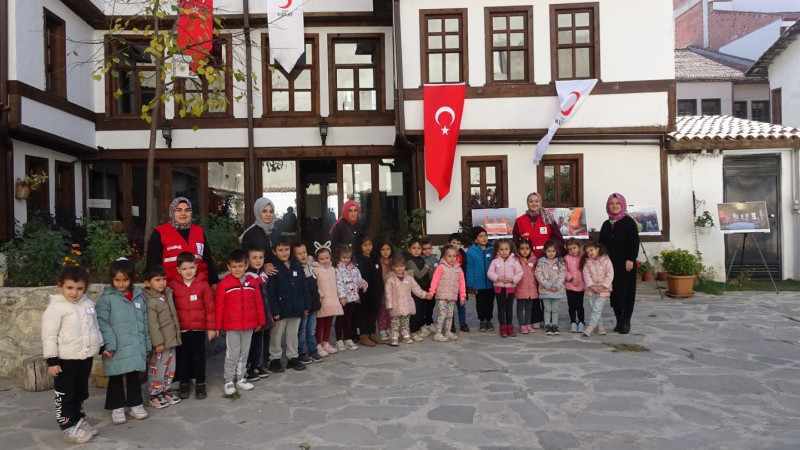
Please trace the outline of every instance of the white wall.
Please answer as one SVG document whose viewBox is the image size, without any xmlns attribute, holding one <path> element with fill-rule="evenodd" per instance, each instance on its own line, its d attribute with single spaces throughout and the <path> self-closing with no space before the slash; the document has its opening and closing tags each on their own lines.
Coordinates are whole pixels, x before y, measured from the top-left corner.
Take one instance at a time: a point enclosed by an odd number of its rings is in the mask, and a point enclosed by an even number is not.
<svg viewBox="0 0 800 450">
<path fill-rule="evenodd" d="M 798 73 L 800 73 L 800 39 L 795 39 L 779 56 L 775 58 L 769 68 L 770 89 L 781 88 L 782 106 L 782 125 L 787 126 L 800 127 L 800 83 L 798 80 Z"/>
<path fill-rule="evenodd" d="M 702 111 L 701 106 L 703 99 L 721 99 L 721 115 L 732 115 L 732 103 L 733 87 L 731 82 L 680 82 L 676 84 L 676 96 L 677 100 L 688 100 L 695 99 L 697 102 L 697 115 L 701 115 Z"/>
</svg>

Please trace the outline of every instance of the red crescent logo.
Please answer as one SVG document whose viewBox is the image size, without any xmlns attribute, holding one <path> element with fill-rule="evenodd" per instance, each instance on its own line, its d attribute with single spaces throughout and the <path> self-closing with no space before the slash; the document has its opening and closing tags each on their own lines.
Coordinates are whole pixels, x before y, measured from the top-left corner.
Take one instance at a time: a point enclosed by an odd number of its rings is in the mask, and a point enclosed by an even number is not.
<svg viewBox="0 0 800 450">
<path fill-rule="evenodd" d="M 287 0 L 287 4 L 283 6 L 279 6 L 280 9 L 285 9 L 289 8 L 292 4 L 292 1 L 294 0 Z"/>
<path fill-rule="evenodd" d="M 580 98 L 580 93 L 576 91 L 572 91 L 569 95 L 575 95 L 575 100 L 569 108 L 565 110 L 561 110 L 562 115 L 566 116 L 570 115 L 573 109 Z"/>
</svg>

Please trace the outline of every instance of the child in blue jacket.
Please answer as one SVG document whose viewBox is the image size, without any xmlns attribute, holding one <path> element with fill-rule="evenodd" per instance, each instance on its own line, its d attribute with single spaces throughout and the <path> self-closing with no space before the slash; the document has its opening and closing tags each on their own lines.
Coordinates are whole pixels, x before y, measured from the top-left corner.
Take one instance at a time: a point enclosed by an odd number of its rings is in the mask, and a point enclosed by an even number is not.
<svg viewBox="0 0 800 450">
<path fill-rule="evenodd" d="M 269 370 L 276 373 L 284 372 L 281 361 L 282 355 L 281 341 L 284 336 L 286 341 L 286 353 L 288 360 L 288 367 L 297 370 L 305 370 L 305 365 L 299 360 L 298 343 L 298 334 L 301 318 L 309 312 L 310 306 L 310 295 L 304 269 L 300 263 L 291 255 L 290 245 L 284 241 L 278 241 L 273 244 L 273 251 L 278 260 L 276 267 L 277 273 L 270 277 L 268 285 L 269 301 L 275 323 L 270 332 L 269 350 L 270 354 Z"/>
<path fill-rule="evenodd" d="M 484 227 L 476 226 L 471 229 L 474 243 L 466 252 L 466 283 L 469 290 L 474 291 L 476 298 L 476 309 L 480 323 L 479 331 L 495 331 L 492 323 L 494 304 L 493 282 L 486 276 L 492 261 L 492 246 L 488 239 L 488 235 Z"/>
</svg>

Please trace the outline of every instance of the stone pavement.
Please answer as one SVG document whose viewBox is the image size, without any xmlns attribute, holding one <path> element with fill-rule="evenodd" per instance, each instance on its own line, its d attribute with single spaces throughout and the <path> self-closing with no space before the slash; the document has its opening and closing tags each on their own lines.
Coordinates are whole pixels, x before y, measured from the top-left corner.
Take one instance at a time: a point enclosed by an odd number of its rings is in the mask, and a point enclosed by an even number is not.
<svg viewBox="0 0 800 450">
<path fill-rule="evenodd" d="M 201 401 L 190 399 L 162 411 L 147 407 L 151 418 L 113 427 L 103 405 L 105 391 L 93 387 L 85 408 L 92 422 L 98 425 L 101 433 L 82 448 L 236 448 L 297 449 L 306 444 L 312 449 L 660 449 L 800 449 L 800 293 L 726 293 L 722 298 L 700 294 L 685 300 L 661 299 L 651 285 L 640 288 L 631 334 L 586 338 L 566 332 L 549 338 L 540 332 L 507 339 L 488 333 L 461 333 L 458 342 L 438 343 L 428 340 L 395 348 L 381 346 L 336 354 L 302 372 L 287 371 L 257 382 L 256 388 L 235 401 L 222 397 L 221 356 L 210 361 L 209 399 Z M 29 393 L 8 380 L 0 382 L 0 448 L 65 448 L 54 421 L 51 392 Z M 603 343 L 637 343 L 649 348 L 649 353 L 617 352 Z M 613 313 L 607 308 L 603 323 L 613 329 Z M 562 302 L 561 323 L 566 322 L 566 302 Z M 475 323 L 473 306 L 469 304 L 470 322 Z"/>
</svg>

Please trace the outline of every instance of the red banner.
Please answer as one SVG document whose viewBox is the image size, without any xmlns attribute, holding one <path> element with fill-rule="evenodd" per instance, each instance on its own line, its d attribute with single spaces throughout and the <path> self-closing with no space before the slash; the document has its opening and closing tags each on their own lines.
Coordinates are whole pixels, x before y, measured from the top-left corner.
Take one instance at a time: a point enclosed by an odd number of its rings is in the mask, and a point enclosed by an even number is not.
<svg viewBox="0 0 800 450">
<path fill-rule="evenodd" d="M 456 147 L 458 140 L 465 96 L 465 84 L 432 85 L 424 85 L 424 126 L 426 178 L 437 191 L 441 201 L 450 191 L 451 181 Z"/>
<path fill-rule="evenodd" d="M 184 53 L 192 58 L 191 69 L 196 72 L 200 62 L 206 58 L 212 47 L 213 33 L 213 0 L 180 0 L 181 10 L 179 14 L 177 26 L 177 45 Z"/>
</svg>

